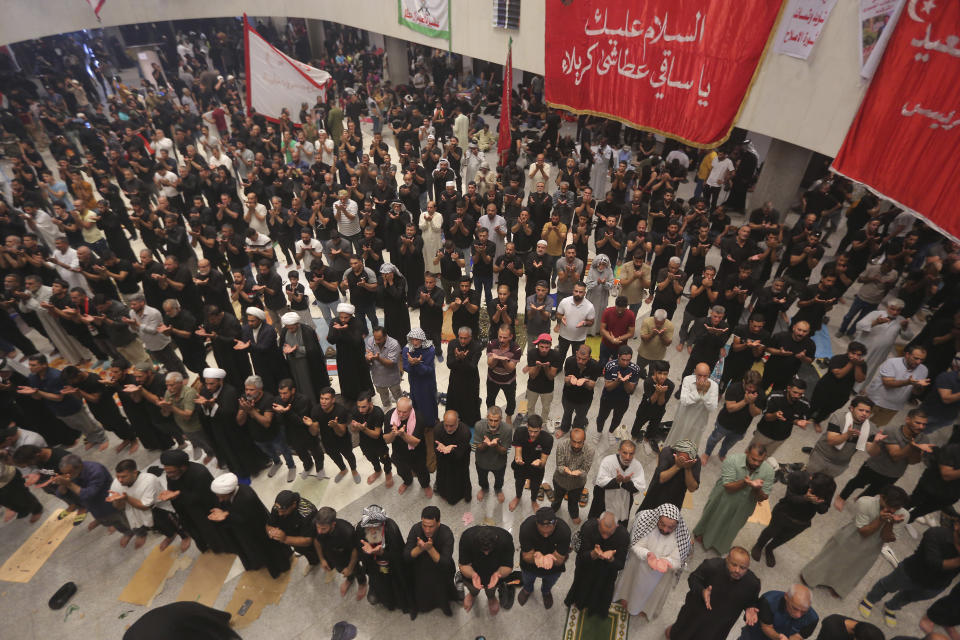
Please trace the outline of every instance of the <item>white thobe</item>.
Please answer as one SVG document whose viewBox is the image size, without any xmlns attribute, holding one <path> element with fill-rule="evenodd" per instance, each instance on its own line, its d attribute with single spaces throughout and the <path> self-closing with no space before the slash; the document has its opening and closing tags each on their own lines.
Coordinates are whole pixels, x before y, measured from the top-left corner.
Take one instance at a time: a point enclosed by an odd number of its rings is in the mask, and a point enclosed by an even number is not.
<svg viewBox="0 0 960 640">
<path fill-rule="evenodd" d="M 680 403 L 663 446 L 670 446 L 687 438 L 699 446 L 704 427 L 708 425 L 709 414 L 718 407 L 719 399 L 719 392 L 717 383 L 711 379 L 709 389 L 704 393 L 700 393 L 696 386 L 696 374 L 690 374 L 682 380 L 680 394 Z"/>
<path fill-rule="evenodd" d="M 632 547 L 616 586 L 614 601 L 627 600 L 627 610 L 634 616 L 644 612 L 649 620 L 654 619 L 659 613 L 666 595 L 676 583 L 674 577 L 681 562 L 680 553 L 675 534 L 664 535 L 655 526 L 649 533 L 638 540 Z M 665 558 L 670 564 L 670 569 L 666 573 L 661 573 L 651 568 L 647 561 L 647 553 L 652 553 L 658 558 Z"/>
<path fill-rule="evenodd" d="M 602 488 L 616 478 L 618 472 L 624 476 L 632 474 L 631 480 L 638 493 L 643 492 L 646 487 L 645 477 L 643 469 L 637 460 L 633 459 L 626 469 L 622 468 L 617 454 L 612 454 L 607 456 L 601 461 L 595 483 Z M 606 510 L 612 512 L 618 521 L 624 521 L 628 519 L 632 505 L 632 494 L 623 488 L 604 489 L 605 506 Z"/>
<path fill-rule="evenodd" d="M 110 491 L 130 496 L 141 502 L 148 509 L 139 509 L 128 504 L 124 510 L 128 523 L 133 530 L 144 527 L 149 528 L 153 527 L 154 521 L 152 509 L 156 507 L 173 512 L 174 510 L 169 501 L 157 501 L 158 495 L 166 488 L 160 478 L 148 472 L 140 472 L 135 482 L 129 487 L 123 486 L 117 479 L 113 480 Z"/>
<path fill-rule="evenodd" d="M 887 323 L 872 325 L 876 319 L 889 317 L 886 309 L 880 309 L 869 313 L 856 323 L 857 334 L 856 340 L 864 344 L 868 350 L 865 357 L 866 375 L 864 381 L 855 385 L 855 391 L 859 392 L 865 389 L 882 364 L 888 359 L 890 352 L 898 338 L 911 339 L 912 332 L 902 327 L 899 316 Z"/>
<path fill-rule="evenodd" d="M 443 247 L 443 242 L 441 233 L 442 227 L 442 215 L 438 212 L 433 214 L 430 218 L 427 213 L 422 212 L 420 218 L 419 225 L 423 242 L 422 251 L 425 264 L 428 270 L 432 271 L 433 261 L 437 253 Z"/>
</svg>

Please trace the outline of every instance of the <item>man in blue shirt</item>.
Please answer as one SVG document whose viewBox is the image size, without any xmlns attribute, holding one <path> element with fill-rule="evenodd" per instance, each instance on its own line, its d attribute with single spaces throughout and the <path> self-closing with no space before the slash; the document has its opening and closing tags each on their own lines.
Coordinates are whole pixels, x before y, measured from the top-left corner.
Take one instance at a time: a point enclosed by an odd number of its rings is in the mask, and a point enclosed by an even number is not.
<svg viewBox="0 0 960 640">
<path fill-rule="evenodd" d="M 117 499 L 110 496 L 109 490 L 113 479 L 108 469 L 98 462 L 84 461 L 78 455 L 70 454 L 62 458 L 59 469 L 60 473 L 51 480 L 57 487 L 57 496 L 68 496 L 78 503 L 81 509 L 88 511 L 95 519 L 87 526 L 90 531 L 98 526 L 103 525 L 120 530 L 123 534 L 120 543 L 122 547 L 126 547 L 132 537 L 133 533 L 123 513 L 114 508 L 110 501 Z"/>
<path fill-rule="evenodd" d="M 98 445 L 101 452 L 110 445 L 102 425 L 92 415 L 82 399 L 76 395 L 63 393 L 62 390 L 65 385 L 60 370 L 49 367 L 46 356 L 37 353 L 29 358 L 29 367 L 28 386 L 20 386 L 17 390 L 18 394 L 42 400 L 54 415 L 73 429 L 83 433 L 87 450 Z"/>
<path fill-rule="evenodd" d="M 811 591 L 802 584 L 794 584 L 786 591 L 769 591 L 760 596 L 758 603 L 758 619 L 756 624 L 744 626 L 739 640 L 776 640 L 784 638 L 788 640 L 800 640 L 810 637 L 818 625 L 819 617 L 811 605 Z"/>
<path fill-rule="evenodd" d="M 642 373 L 638 365 L 632 362 L 633 351 L 628 345 L 621 345 L 616 360 L 612 360 L 604 366 L 604 386 L 601 396 L 597 419 L 597 431 L 602 434 L 607 417 L 613 413 L 609 431 L 613 431 L 620 425 L 629 405 L 630 397 L 639 381 Z"/>
</svg>

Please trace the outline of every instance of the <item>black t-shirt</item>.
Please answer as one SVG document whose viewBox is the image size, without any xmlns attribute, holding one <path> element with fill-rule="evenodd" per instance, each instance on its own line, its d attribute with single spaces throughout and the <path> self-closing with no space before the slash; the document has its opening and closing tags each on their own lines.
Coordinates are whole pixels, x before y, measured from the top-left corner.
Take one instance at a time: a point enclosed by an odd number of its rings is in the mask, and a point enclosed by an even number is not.
<svg viewBox="0 0 960 640">
<path fill-rule="evenodd" d="M 329 563 L 337 568 L 345 567 L 358 543 L 355 527 L 345 520 L 337 518 L 329 532 L 325 534 L 316 533 L 316 527 L 314 527 L 315 538 L 321 546 L 323 558 Z"/>
<path fill-rule="evenodd" d="M 675 389 L 675 383 L 668 378 L 662 383 L 666 388 L 664 395 L 666 400 L 663 405 L 650 401 L 656 390 L 656 383 L 651 372 L 643 382 L 643 387 L 641 404 L 638 408 L 638 412 L 642 410 L 648 415 L 661 415 L 665 410 L 668 401 Z"/>
<path fill-rule="evenodd" d="M 532 550 L 547 556 L 555 552 L 563 556 L 568 556 L 570 552 L 571 531 L 569 525 L 562 520 L 557 519 L 554 532 L 548 537 L 542 536 L 537 528 L 536 515 L 531 515 L 524 520 L 520 527 L 518 537 L 521 555 L 519 563 L 522 570 L 541 576 L 548 575 L 555 575 L 564 572 L 566 563 L 556 564 L 549 570 L 538 567 L 533 563 L 528 563 L 523 560 L 523 553 Z"/>
<path fill-rule="evenodd" d="M 603 369 L 597 360 L 590 358 L 582 371 L 579 368 L 575 354 L 568 357 L 564 363 L 563 372 L 564 379 L 570 375 L 580 378 L 584 378 L 595 381 L 603 374 Z M 565 382 L 563 388 L 563 399 L 574 404 L 591 404 L 594 393 L 594 389 L 583 386 L 573 386 Z"/>
<path fill-rule="evenodd" d="M 363 414 L 356 410 L 351 413 L 351 419 L 360 423 L 371 429 L 381 429 L 381 433 L 379 437 L 373 438 L 364 433 L 359 433 L 359 446 L 365 455 L 378 455 L 386 452 L 387 448 L 383 436 L 382 430 L 384 419 L 384 414 L 382 409 L 374 405 L 369 413 Z"/>
<path fill-rule="evenodd" d="M 513 446 L 521 448 L 521 455 L 525 466 L 538 459 L 543 455 L 547 455 L 551 452 L 554 439 L 551 435 L 542 430 L 534 440 L 529 439 L 528 431 L 526 427 L 522 427 L 514 430 L 512 444 Z"/>
<path fill-rule="evenodd" d="M 455 302 L 459 300 L 464 300 L 464 303 L 452 313 L 452 328 L 455 335 L 462 326 L 470 327 L 475 335 L 479 335 L 479 312 L 481 304 L 480 292 L 472 289 L 465 295 L 461 293 L 458 288 L 451 297 L 451 302 Z M 466 304 L 475 305 L 477 310 L 472 313 L 466 309 Z"/>
<path fill-rule="evenodd" d="M 339 293 L 337 289 L 330 289 L 319 283 L 315 285 L 311 285 L 312 290 L 316 298 L 319 302 L 328 303 L 339 301 Z M 338 284 L 341 280 L 341 274 L 337 271 L 331 268 L 324 266 L 321 272 L 320 268 L 314 268 L 311 272 L 311 279 L 317 279 L 327 283 Z"/>
<path fill-rule="evenodd" d="M 509 286 L 511 293 L 516 293 L 518 288 L 519 278 L 509 267 L 519 270 L 523 272 L 524 265 L 521 257 L 515 253 L 513 256 L 501 255 L 495 259 L 494 264 L 501 269 L 498 274 L 498 284 L 505 284 Z"/>
<path fill-rule="evenodd" d="M 550 349 L 546 355 L 541 355 L 537 347 L 532 347 L 527 352 L 527 362 L 528 366 L 534 366 L 538 362 L 549 363 L 548 367 L 543 367 L 536 377 L 528 378 L 527 388 L 531 391 L 540 394 L 548 394 L 553 393 L 555 386 L 555 379 L 548 378 L 545 371 L 550 367 L 556 368 L 559 371 L 563 364 L 559 353 L 556 349 Z"/>
<path fill-rule="evenodd" d="M 707 294 L 715 290 L 713 286 L 710 288 L 701 290 L 697 296 L 691 296 L 684 311 L 698 318 L 701 318 L 706 316 L 712 303 Z M 691 286 L 702 287 L 703 274 L 697 274 L 692 277 Z"/>
<path fill-rule="evenodd" d="M 780 441 L 786 440 L 791 434 L 795 420 L 808 418 L 810 411 L 810 406 L 807 400 L 802 397 L 793 402 L 789 401 L 785 392 L 773 392 L 767 398 L 766 406 L 757 427 L 757 432 L 773 440 Z M 774 414 L 781 411 L 785 419 L 769 421 L 765 419 L 766 414 Z"/>
<path fill-rule="evenodd" d="M 474 243 L 472 248 L 473 254 L 473 273 L 483 277 L 492 277 L 494 260 L 496 248 L 494 244 L 488 240 L 482 247 L 478 242 Z M 489 262 L 486 262 L 482 257 L 485 253 L 489 258 Z"/>
<path fill-rule="evenodd" d="M 460 538 L 458 560 L 459 565 L 468 565 L 478 574 L 483 584 L 488 584 L 493 573 L 501 567 L 513 567 L 515 549 L 512 535 L 503 528 L 484 525 L 477 525 L 464 531 Z M 490 554 L 484 554 L 480 549 L 479 543 L 480 533 L 485 530 L 492 530 L 495 535 L 495 541 Z"/>
<path fill-rule="evenodd" d="M 830 390 L 831 395 L 847 397 L 852 390 L 855 383 L 855 373 L 858 368 L 866 372 L 866 365 L 862 361 L 854 366 L 846 376 L 842 378 L 837 378 L 831 370 L 845 368 L 849 362 L 849 354 L 839 354 L 831 358 L 827 366 L 827 370 L 822 377 L 816 386 L 827 385 L 824 387 Z"/>
<path fill-rule="evenodd" d="M 335 420 L 338 424 L 348 425 L 350 421 L 349 413 L 345 408 L 335 402 L 329 411 L 324 411 L 321 405 L 318 402 L 313 408 L 310 415 L 311 419 L 318 423 L 319 433 L 323 442 L 329 442 L 333 439 L 341 439 L 349 442 L 351 437 L 348 428 L 342 436 L 334 431 L 333 427 L 329 425 L 329 420 Z"/>
<path fill-rule="evenodd" d="M 250 414 L 247 415 L 246 424 L 247 429 L 253 439 L 258 442 L 270 442 L 282 434 L 280 422 L 277 415 L 273 410 L 272 406 L 276 401 L 273 395 L 268 392 L 264 392 L 260 399 L 254 403 L 255 408 L 262 414 L 269 412 L 274 414 L 269 427 L 264 427 Z"/>
<path fill-rule="evenodd" d="M 791 331 L 783 331 L 773 336 L 768 347 L 789 351 L 792 355 L 771 355 L 767 362 L 766 367 L 778 369 L 777 373 L 791 376 L 798 372 L 801 362 L 795 355 L 803 350 L 809 358 L 815 358 L 816 346 L 813 340 L 808 337 L 798 342 L 793 339 Z"/>
<path fill-rule="evenodd" d="M 741 402 L 745 396 L 745 391 L 743 383 L 738 381 L 730 384 L 724 396 L 724 402 L 717 418 L 718 423 L 727 429 L 739 434 L 745 434 L 754 417 L 750 413 L 750 408 L 748 404 L 739 410 L 734 412 L 727 411 L 726 402 Z M 763 393 L 758 393 L 755 405 L 762 410 L 765 404 L 765 397 Z"/>
</svg>

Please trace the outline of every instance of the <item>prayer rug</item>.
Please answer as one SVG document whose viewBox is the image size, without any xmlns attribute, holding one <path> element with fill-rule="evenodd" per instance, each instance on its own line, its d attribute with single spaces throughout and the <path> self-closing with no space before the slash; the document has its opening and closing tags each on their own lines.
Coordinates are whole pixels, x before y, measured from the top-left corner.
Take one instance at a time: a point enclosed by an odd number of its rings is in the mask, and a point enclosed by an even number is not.
<svg viewBox="0 0 960 640">
<path fill-rule="evenodd" d="M 747 522 L 760 524 L 766 526 L 770 524 L 772 513 L 769 499 L 756 504 L 755 510 L 748 520 Z"/>
<path fill-rule="evenodd" d="M 268 605 L 276 604 L 284 594 L 289 584 L 293 567 L 296 563 L 296 556 L 291 563 L 291 569 L 284 573 L 276 579 L 272 578 L 266 568 L 244 572 L 241 576 L 230 602 L 224 610 L 231 614 L 231 626 L 236 629 L 242 629 L 254 622 L 261 614 L 264 608 Z"/>
<path fill-rule="evenodd" d="M 179 594 L 175 600 L 180 601 L 194 601 L 212 607 L 215 603 L 231 569 L 238 556 L 231 554 L 217 554 L 208 551 L 199 555 Z"/>
<path fill-rule="evenodd" d="M 58 521 L 58 516 L 62 510 L 58 510 L 53 513 L 34 532 L 7 560 L 0 568 L 0 580 L 10 582 L 24 583 L 29 582 L 73 529 L 74 520 L 73 513 Z"/>
<path fill-rule="evenodd" d="M 627 640 L 630 617 L 629 613 L 616 602 L 610 606 L 607 618 L 600 618 L 599 616 L 583 615 L 581 611 L 574 606 L 569 607 L 567 619 L 563 633 L 562 640 Z"/>
<path fill-rule="evenodd" d="M 120 601 L 143 606 L 148 605 L 162 588 L 173 569 L 175 560 L 180 553 L 179 545 L 172 544 L 162 551 L 159 549 L 159 545 L 152 550 L 118 597 Z"/>
</svg>

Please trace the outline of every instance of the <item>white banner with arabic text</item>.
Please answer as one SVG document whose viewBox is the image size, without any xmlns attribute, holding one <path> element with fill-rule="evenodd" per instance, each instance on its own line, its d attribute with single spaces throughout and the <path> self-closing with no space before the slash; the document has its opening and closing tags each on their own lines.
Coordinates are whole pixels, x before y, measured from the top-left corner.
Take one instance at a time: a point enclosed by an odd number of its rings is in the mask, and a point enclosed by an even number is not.
<svg viewBox="0 0 960 640">
<path fill-rule="evenodd" d="M 789 0 L 786 8 L 783 13 L 774 43 L 774 52 L 806 60 L 810 55 L 837 0 Z"/>
</svg>

